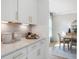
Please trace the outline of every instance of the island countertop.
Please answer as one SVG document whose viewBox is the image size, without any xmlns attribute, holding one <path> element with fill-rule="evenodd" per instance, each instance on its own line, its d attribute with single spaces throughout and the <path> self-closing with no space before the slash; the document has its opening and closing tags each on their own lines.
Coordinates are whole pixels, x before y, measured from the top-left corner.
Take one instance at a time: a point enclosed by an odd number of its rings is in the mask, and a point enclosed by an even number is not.
<svg viewBox="0 0 79 59">
<path fill-rule="evenodd" d="M 15 51 L 24 47 L 26 47 L 30 45 L 43 39 L 44 38 L 34 39 L 28 39 L 22 38 L 21 40 L 14 43 L 8 44 L 1 44 L 1 57 L 2 57 L 9 54 L 10 53 L 14 52 Z"/>
</svg>

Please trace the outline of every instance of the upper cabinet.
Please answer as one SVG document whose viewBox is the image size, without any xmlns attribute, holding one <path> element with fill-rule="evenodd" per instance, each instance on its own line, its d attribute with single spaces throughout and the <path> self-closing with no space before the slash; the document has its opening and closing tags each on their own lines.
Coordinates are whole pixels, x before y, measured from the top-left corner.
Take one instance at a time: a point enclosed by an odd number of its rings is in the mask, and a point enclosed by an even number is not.
<svg viewBox="0 0 79 59">
<path fill-rule="evenodd" d="M 17 0 L 1 0 L 1 20 L 11 21 L 16 19 L 16 15 L 17 7 Z"/>
<path fill-rule="evenodd" d="M 35 24 L 37 23 L 37 0 L 2 0 L 1 3 L 2 4 L 1 7 L 1 18 L 2 20 L 6 20 L 10 21 L 13 20 L 13 21 L 18 19 L 18 23 L 19 22 L 26 24 L 30 24 L 28 23 Z"/>
<path fill-rule="evenodd" d="M 18 14 L 19 18 L 18 16 L 19 20 L 20 21 L 22 21 L 20 22 L 27 24 L 25 23 L 29 24 L 28 23 L 36 24 L 37 20 L 36 22 L 37 18 L 37 0 L 18 0 Z"/>
</svg>

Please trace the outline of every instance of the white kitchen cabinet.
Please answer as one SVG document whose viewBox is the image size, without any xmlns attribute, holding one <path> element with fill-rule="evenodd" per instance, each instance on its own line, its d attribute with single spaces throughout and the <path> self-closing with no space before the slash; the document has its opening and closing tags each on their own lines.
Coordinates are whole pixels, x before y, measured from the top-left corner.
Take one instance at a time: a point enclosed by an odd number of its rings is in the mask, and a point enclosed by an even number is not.
<svg viewBox="0 0 79 59">
<path fill-rule="evenodd" d="M 20 50 L 15 52 L 14 54 L 13 52 L 13 56 L 12 59 L 26 59 L 27 57 L 27 50 L 28 49 L 24 48 Z"/>
<path fill-rule="evenodd" d="M 40 59 L 41 55 L 41 49 L 39 48 L 35 49 L 33 51 L 29 52 L 28 57 L 28 59 Z"/>
<path fill-rule="evenodd" d="M 29 24 L 30 22 L 29 21 L 30 16 L 31 18 L 31 22 L 32 24 L 36 24 L 37 20 L 37 0 L 18 0 L 18 15 L 19 21 L 25 24 Z"/>
<path fill-rule="evenodd" d="M 17 50 L 1 58 L 4 59 L 46 59 L 45 56 L 46 48 L 45 50 L 46 40 L 43 39 L 43 40 L 38 41 L 34 43 L 33 43 L 26 47 L 26 45 L 24 48 L 20 49 Z"/>
<path fill-rule="evenodd" d="M 35 43 L 29 46 L 28 49 L 28 59 L 39 59 L 37 58 L 40 54 L 40 49 L 39 44 L 41 43 L 38 42 L 36 43 Z"/>
<path fill-rule="evenodd" d="M 27 59 L 27 50 L 28 49 L 24 48 L 23 49 L 16 51 L 15 52 L 8 55 L 4 57 L 1 58 L 4 59 Z"/>
<path fill-rule="evenodd" d="M 28 47 L 28 59 L 45 59 L 45 50 L 46 52 L 45 47 L 45 40 L 42 40 Z M 30 58 L 30 56 L 31 56 L 31 57 Z"/>
<path fill-rule="evenodd" d="M 4 22 L 4 20 L 8 21 L 12 21 L 17 20 L 17 16 L 18 18 L 18 22 L 20 22 L 26 24 L 30 24 L 28 23 L 35 24 L 37 23 L 37 0 L 2 0 L 1 3 L 1 18 Z M 29 18 L 31 17 L 31 22 L 29 22 Z M 17 14 L 18 11 L 18 16 Z"/>
<path fill-rule="evenodd" d="M 42 40 L 41 42 L 40 40 L 40 52 L 41 50 L 40 55 L 41 56 L 40 59 L 47 59 L 45 58 L 46 54 L 45 56 L 46 52 L 46 40 Z"/>
<path fill-rule="evenodd" d="M 29 55 L 28 54 L 28 59 L 37 59 L 36 56 L 37 50 L 33 50 L 35 51 L 31 51 Z"/>
<path fill-rule="evenodd" d="M 1 0 L 1 19 L 2 21 L 6 20 L 7 21 L 11 21 L 16 19 L 16 15 L 17 7 L 17 0 Z"/>
</svg>

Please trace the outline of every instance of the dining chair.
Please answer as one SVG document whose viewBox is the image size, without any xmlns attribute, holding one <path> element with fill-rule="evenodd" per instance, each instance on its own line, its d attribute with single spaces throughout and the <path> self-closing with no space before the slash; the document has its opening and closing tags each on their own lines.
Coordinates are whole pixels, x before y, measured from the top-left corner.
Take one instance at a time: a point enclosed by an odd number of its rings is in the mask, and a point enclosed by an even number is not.
<svg viewBox="0 0 79 59">
<path fill-rule="evenodd" d="M 70 46 L 71 52 L 73 47 L 74 45 L 76 48 L 77 44 L 77 35 L 75 34 L 73 35 L 72 36 Z"/>
<path fill-rule="evenodd" d="M 64 38 L 63 41 L 63 47 L 65 50 L 66 47 L 66 43 L 69 51 L 70 45 L 69 47 L 70 42 L 70 38 Z"/>
<path fill-rule="evenodd" d="M 69 38 L 67 38 L 61 37 L 63 36 L 59 33 L 58 32 L 59 40 L 59 49 L 61 45 L 62 42 L 63 44 L 63 45 L 64 50 L 66 46 L 65 45 L 67 44 L 69 50 L 69 45 L 70 41 Z"/>
<path fill-rule="evenodd" d="M 60 33 L 58 33 L 59 41 L 59 47 L 60 49 L 62 42 L 63 44 L 63 39 Z"/>
</svg>

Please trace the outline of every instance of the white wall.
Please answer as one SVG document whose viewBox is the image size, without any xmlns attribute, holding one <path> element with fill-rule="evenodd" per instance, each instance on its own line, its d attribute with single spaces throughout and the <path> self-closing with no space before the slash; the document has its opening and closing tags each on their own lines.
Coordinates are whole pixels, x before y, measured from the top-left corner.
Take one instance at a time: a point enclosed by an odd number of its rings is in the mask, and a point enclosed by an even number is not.
<svg viewBox="0 0 79 59">
<path fill-rule="evenodd" d="M 77 0 L 49 0 L 49 11 L 52 12 L 54 16 L 53 17 L 53 21 L 52 19 L 53 23 L 52 24 L 53 28 L 52 26 L 53 31 L 52 29 L 53 33 L 53 39 L 56 39 L 54 40 L 58 39 L 58 37 L 57 33 L 62 32 L 67 32 L 69 27 L 69 26 L 73 20 L 76 20 L 77 14 L 76 16 L 77 12 Z"/>
<path fill-rule="evenodd" d="M 49 8 L 50 12 L 56 13 L 59 14 L 64 14 L 73 13 L 77 13 L 77 0 L 49 0 L 50 4 L 49 2 Z"/>
<path fill-rule="evenodd" d="M 53 39 L 56 39 L 54 40 L 58 39 L 58 34 L 56 33 L 67 32 L 69 27 L 73 20 L 77 20 L 77 15 L 75 14 L 65 14 L 63 15 L 54 15 L 53 18 L 53 22 L 52 20 L 53 24 L 52 22 L 53 26 L 52 24 L 53 28 L 52 32 L 53 30 Z"/>
</svg>

